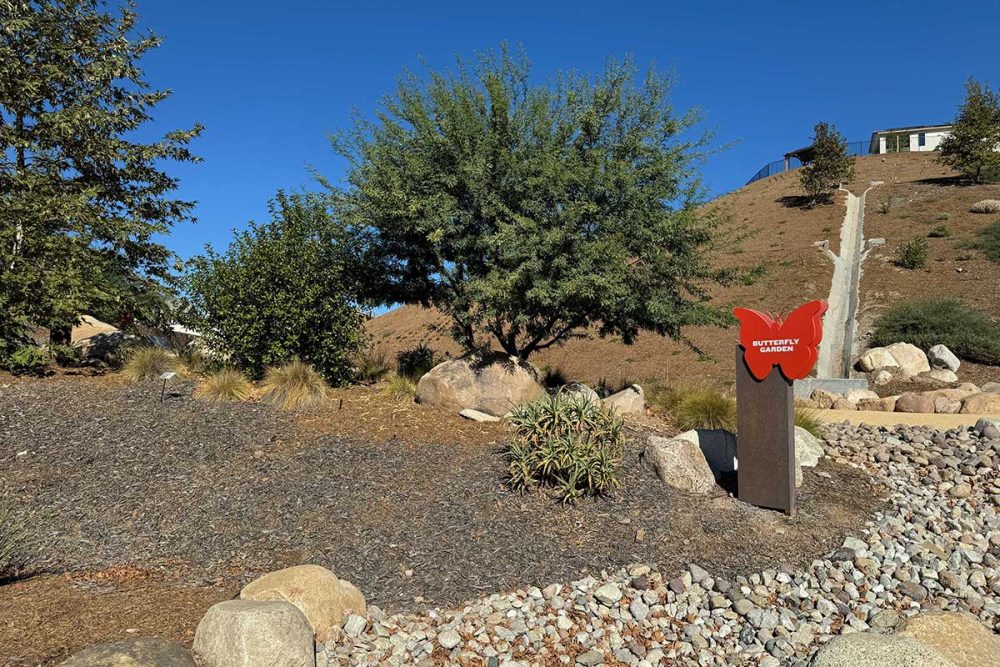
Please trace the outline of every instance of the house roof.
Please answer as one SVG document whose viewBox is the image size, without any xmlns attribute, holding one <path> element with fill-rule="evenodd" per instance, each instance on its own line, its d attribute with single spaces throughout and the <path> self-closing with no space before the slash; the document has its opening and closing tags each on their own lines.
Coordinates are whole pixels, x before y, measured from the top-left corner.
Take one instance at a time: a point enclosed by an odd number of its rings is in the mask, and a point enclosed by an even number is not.
<svg viewBox="0 0 1000 667">
<path fill-rule="evenodd" d="M 881 134 L 901 132 L 905 131 L 924 130 L 943 129 L 952 127 L 952 124 L 948 123 L 949 124 L 924 125 L 892 128 L 881 130 L 876 130 L 871 134 L 874 136 Z"/>
</svg>

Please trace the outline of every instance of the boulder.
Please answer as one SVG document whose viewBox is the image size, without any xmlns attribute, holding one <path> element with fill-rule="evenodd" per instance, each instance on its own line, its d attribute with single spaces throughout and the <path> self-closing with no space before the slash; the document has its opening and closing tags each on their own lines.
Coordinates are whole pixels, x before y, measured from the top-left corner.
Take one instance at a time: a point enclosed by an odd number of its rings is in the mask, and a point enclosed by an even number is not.
<svg viewBox="0 0 1000 667">
<path fill-rule="evenodd" d="M 917 640 L 935 649 L 945 658 L 962 667 L 989 667 L 1000 665 L 1000 638 L 986 627 L 974 615 L 964 612 L 923 612 L 907 619 L 901 628 L 897 630 L 896 635 Z"/>
<path fill-rule="evenodd" d="M 534 400 L 544 393 L 537 371 L 531 365 L 513 358 L 481 357 L 466 358 L 449 360 L 437 365 L 419 380 L 415 396 L 417 402 L 457 413 L 467 408 L 495 416 L 503 416 L 516 406 Z"/>
<path fill-rule="evenodd" d="M 865 632 L 845 634 L 836 637 L 826 644 L 815 654 L 810 662 L 810 667 L 959 667 L 933 647 L 911 637 L 878 633 Z"/>
<path fill-rule="evenodd" d="M 874 386 L 882 386 L 888 384 L 893 380 L 893 376 L 892 372 L 883 368 L 882 369 L 878 369 L 871 374 L 871 381 Z"/>
<path fill-rule="evenodd" d="M 895 412 L 918 413 L 935 413 L 934 397 L 925 393 L 909 392 L 899 396 L 895 404 Z"/>
<path fill-rule="evenodd" d="M 888 345 L 885 349 L 892 357 L 903 372 L 913 375 L 927 372 L 931 369 L 927 356 L 921 349 L 914 345 L 903 342 Z"/>
<path fill-rule="evenodd" d="M 109 364 L 118 363 L 121 359 L 121 350 L 123 346 L 140 344 L 145 341 L 142 337 L 115 330 L 111 332 L 98 333 L 73 343 L 73 347 L 77 350 L 80 359 L 98 361 Z"/>
<path fill-rule="evenodd" d="M 900 365 L 886 347 L 876 347 L 868 350 L 863 353 L 859 359 L 858 363 L 864 372 L 870 372 L 879 368 L 894 368 Z"/>
<path fill-rule="evenodd" d="M 688 440 L 699 447 L 714 474 L 717 479 L 721 474 L 736 471 L 738 467 L 736 455 L 737 451 L 736 435 L 723 429 L 694 429 L 679 434 L 674 438 Z"/>
<path fill-rule="evenodd" d="M 203 617 L 196 630 L 193 648 L 205 667 L 255 667 L 266 664 L 270 667 L 315 667 L 315 657 L 313 631 L 306 617 L 299 608 L 290 602 L 241 600 L 226 601 L 213 605 Z"/>
<path fill-rule="evenodd" d="M 810 398 L 819 409 L 830 409 L 834 403 L 841 396 L 821 388 L 817 388 L 813 390 Z"/>
<path fill-rule="evenodd" d="M 890 396 L 871 399 L 863 399 L 857 403 L 857 409 L 867 411 L 890 412 L 895 411 L 897 396 Z"/>
<path fill-rule="evenodd" d="M 578 383 L 571 383 L 563 387 L 562 390 L 566 395 L 576 399 L 582 399 L 589 403 L 599 404 L 601 399 L 598 393 L 586 384 Z"/>
<path fill-rule="evenodd" d="M 857 410 L 858 408 L 854 402 L 850 401 L 844 397 L 838 397 L 834 402 L 831 408 L 837 410 Z"/>
<path fill-rule="evenodd" d="M 795 425 L 795 455 L 797 467 L 815 467 L 824 455 L 824 449 L 820 440 L 805 429 Z"/>
<path fill-rule="evenodd" d="M 940 397 L 935 399 L 934 400 L 934 409 L 935 413 L 944 414 L 956 414 L 960 412 L 962 405 L 962 401 L 958 399 L 945 397 Z"/>
<path fill-rule="evenodd" d="M 364 596 L 349 582 L 337 578 L 334 573 L 322 566 L 308 564 L 288 568 L 269 573 L 246 585 L 240 592 L 240 599 L 259 601 L 285 601 L 293 604 L 305 615 L 318 639 L 325 642 L 333 628 L 340 627 L 345 617 L 352 613 L 364 616 L 367 611 Z"/>
<path fill-rule="evenodd" d="M 986 393 L 1000 393 L 1000 383 L 996 382 L 988 382 L 984 383 L 981 389 L 981 392 Z"/>
<path fill-rule="evenodd" d="M 878 394 L 873 391 L 866 389 L 852 389 L 845 394 L 845 398 L 853 403 L 856 403 L 863 399 L 875 399 L 879 398 Z"/>
<path fill-rule="evenodd" d="M 996 393 L 982 392 L 984 393 L 974 394 L 965 398 L 960 413 L 971 414 L 1000 415 L 1000 393 Z"/>
<path fill-rule="evenodd" d="M 603 405 L 608 408 L 612 409 L 619 414 L 641 413 L 645 408 L 644 392 L 640 385 L 634 384 L 623 390 L 609 396 L 603 400 Z"/>
<path fill-rule="evenodd" d="M 955 354 L 948 348 L 942 344 L 938 344 L 929 349 L 927 355 L 929 363 L 933 368 L 944 369 L 954 372 L 958 372 L 961 363 Z"/>
<path fill-rule="evenodd" d="M 981 437 L 991 439 L 1000 439 L 1000 419 L 996 419 L 980 418 L 975 424 L 974 429 Z"/>
<path fill-rule="evenodd" d="M 941 382 L 954 383 L 958 382 L 958 377 L 955 372 L 947 369 L 933 368 L 925 374 L 927 376 Z"/>
<path fill-rule="evenodd" d="M 78 652 L 60 664 L 60 667 L 195 667 L 195 662 L 186 649 L 179 643 L 162 639 L 149 637 L 137 637 L 110 644 L 96 645 Z"/>
<path fill-rule="evenodd" d="M 640 458 L 647 465 L 654 470 L 660 480 L 675 489 L 696 494 L 707 494 L 715 488 L 715 477 L 706 459 L 699 446 L 687 439 L 650 436 Z"/>
</svg>

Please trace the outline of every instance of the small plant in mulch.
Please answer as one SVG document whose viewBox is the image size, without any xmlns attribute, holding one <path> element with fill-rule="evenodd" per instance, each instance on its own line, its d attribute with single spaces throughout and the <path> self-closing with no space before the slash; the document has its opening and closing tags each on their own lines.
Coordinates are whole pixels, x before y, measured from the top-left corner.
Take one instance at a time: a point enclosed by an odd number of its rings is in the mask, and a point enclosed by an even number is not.
<svg viewBox="0 0 1000 667">
<path fill-rule="evenodd" d="M 47 363 L 47 357 L 44 351 L 40 348 L 32 346 L 25 346 L 17 349 L 8 357 L 4 365 L 13 375 L 40 375 L 44 374 Z"/>
<path fill-rule="evenodd" d="M 928 234 L 928 238 L 945 238 L 950 236 L 951 232 L 949 227 L 945 225 L 936 225 Z"/>
<path fill-rule="evenodd" d="M 995 263 L 1000 263 L 1000 221 L 996 221 L 984 228 L 978 232 L 978 239 L 971 245 L 983 252 L 988 260 Z"/>
<path fill-rule="evenodd" d="M 363 349 L 356 354 L 353 359 L 357 380 L 363 383 L 374 383 L 386 376 L 392 370 L 388 352 L 382 346 L 374 345 Z"/>
<path fill-rule="evenodd" d="M 322 376 L 311 366 L 298 359 L 285 365 L 268 369 L 261 385 L 262 397 L 268 402 L 286 411 L 306 410 L 318 406 L 326 400 L 329 389 Z"/>
<path fill-rule="evenodd" d="M 196 392 L 196 398 L 217 402 L 234 402 L 247 400 L 254 395 L 254 387 L 242 372 L 231 368 L 227 368 L 207 376 L 199 385 Z"/>
<path fill-rule="evenodd" d="M 399 352 L 396 359 L 397 363 L 396 369 L 397 375 L 413 380 L 417 380 L 433 368 L 438 362 L 437 356 L 429 346 L 421 343 L 413 348 Z"/>
<path fill-rule="evenodd" d="M 895 263 L 899 267 L 911 270 L 917 270 L 926 268 L 929 254 L 929 245 L 925 237 L 916 237 L 899 247 Z"/>
<path fill-rule="evenodd" d="M 821 437 L 821 428 L 823 423 L 818 417 L 815 411 L 809 408 L 796 406 L 794 416 L 794 425 L 804 429 L 815 437 Z"/>
<path fill-rule="evenodd" d="M 176 356 L 167 350 L 156 346 L 136 346 L 125 351 L 125 362 L 121 372 L 123 377 L 130 382 L 137 383 L 158 378 L 163 373 L 169 371 L 175 371 L 181 366 Z"/>
<path fill-rule="evenodd" d="M 620 485 L 619 474 L 625 445 L 624 422 L 621 417 L 582 397 L 557 392 L 514 409 L 509 417 L 516 431 L 507 451 L 509 481 L 512 488 L 521 491 L 539 487 L 552 488 L 564 503 L 588 495 L 599 496 L 608 494 Z"/>
<path fill-rule="evenodd" d="M 385 395 L 393 399 L 414 398 L 416 391 L 416 383 L 409 377 L 397 374 L 393 374 L 388 377 L 384 390 Z"/>
</svg>

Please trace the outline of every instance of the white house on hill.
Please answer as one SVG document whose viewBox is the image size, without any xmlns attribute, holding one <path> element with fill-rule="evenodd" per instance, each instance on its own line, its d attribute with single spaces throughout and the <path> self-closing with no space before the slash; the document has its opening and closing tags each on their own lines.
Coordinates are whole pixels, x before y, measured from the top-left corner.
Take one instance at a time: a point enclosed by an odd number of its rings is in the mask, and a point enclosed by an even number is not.
<svg viewBox="0 0 1000 667">
<path fill-rule="evenodd" d="M 936 150 L 941 142 L 950 132 L 952 125 L 945 124 L 943 125 L 917 126 L 879 130 L 872 133 L 869 152 L 873 154 L 881 154 L 897 152 L 919 152 Z"/>
</svg>

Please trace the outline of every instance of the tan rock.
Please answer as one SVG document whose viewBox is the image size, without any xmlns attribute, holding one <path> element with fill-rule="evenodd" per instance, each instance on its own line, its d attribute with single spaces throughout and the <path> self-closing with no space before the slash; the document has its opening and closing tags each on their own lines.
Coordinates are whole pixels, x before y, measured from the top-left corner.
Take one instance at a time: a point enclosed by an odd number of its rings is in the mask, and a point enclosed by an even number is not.
<svg viewBox="0 0 1000 667">
<path fill-rule="evenodd" d="M 138 637 L 110 644 L 96 645 L 78 652 L 65 661 L 60 663 L 60 667 L 195 667 L 194 660 L 183 646 L 175 642 L 157 638 L 145 637 Z"/>
<path fill-rule="evenodd" d="M 1000 383 L 996 382 L 987 382 L 982 386 L 981 391 L 985 393 L 1000 393 Z"/>
<path fill-rule="evenodd" d="M 660 480 L 675 489 L 696 494 L 707 494 L 715 488 L 715 477 L 699 445 L 683 438 L 667 438 L 659 436 L 650 436 L 641 455 L 641 460 L 655 471 Z"/>
<path fill-rule="evenodd" d="M 1000 664 L 1000 638 L 986 627 L 973 615 L 963 612 L 924 612 L 907 619 L 896 635 L 913 638 L 933 648 L 960 667 L 993 667 Z"/>
<path fill-rule="evenodd" d="M 895 408 L 895 412 L 920 413 L 935 413 L 934 397 L 924 393 L 911 392 L 900 395 L 896 401 Z"/>
<path fill-rule="evenodd" d="M 875 371 L 871 374 L 871 381 L 874 386 L 883 386 L 891 382 L 895 376 L 888 370 L 883 368 Z"/>
<path fill-rule="evenodd" d="M 958 376 L 952 371 L 947 369 L 933 368 L 926 375 L 936 380 L 943 382 L 954 383 L 958 382 Z"/>
<path fill-rule="evenodd" d="M 833 403 L 831 407 L 836 410 L 857 410 L 858 408 L 856 404 L 850 401 L 843 397 L 838 397 Z"/>
<path fill-rule="evenodd" d="M 915 375 L 930 371 L 930 365 L 926 354 L 921 349 L 914 345 L 900 341 L 884 348 L 892 357 L 900 368 L 905 372 Z"/>
<path fill-rule="evenodd" d="M 984 393 L 974 394 L 965 398 L 960 413 L 971 414 L 1000 415 L 1000 393 L 996 393 L 982 392 Z"/>
<path fill-rule="evenodd" d="M 267 601 L 279 600 L 292 603 L 304 613 L 319 641 L 326 641 L 332 628 L 339 627 L 346 616 L 353 613 L 364 617 L 367 611 L 364 596 L 351 583 L 338 579 L 329 569 L 316 565 L 302 565 L 276 571 L 259 578 L 243 588 L 239 597 L 244 600 Z"/>
<path fill-rule="evenodd" d="M 204 667 L 257 667 L 264 665 L 271 667 L 315 667 L 315 645 L 311 625 L 299 608 L 289 602 L 241 600 L 225 601 L 212 606 L 202 619 L 196 630 L 193 647 Z"/>
<path fill-rule="evenodd" d="M 863 353 L 859 359 L 859 364 L 862 370 L 866 372 L 870 372 L 878 368 L 894 368 L 900 365 L 887 347 L 876 347 L 868 350 Z"/>
<path fill-rule="evenodd" d="M 890 412 L 894 411 L 897 398 L 896 396 L 863 399 L 858 402 L 857 406 L 859 410 L 871 411 Z"/>
<path fill-rule="evenodd" d="M 821 388 L 817 388 L 813 390 L 810 398 L 815 404 L 818 409 L 830 409 L 834 403 L 841 396 Z"/>
<path fill-rule="evenodd" d="M 416 391 L 416 402 L 457 413 L 467 408 L 495 416 L 503 416 L 516 406 L 536 399 L 545 392 L 538 380 L 539 376 L 537 370 L 529 364 L 504 357 L 492 357 L 488 358 L 470 357 L 446 361 L 436 366 L 419 380 Z"/>
<path fill-rule="evenodd" d="M 606 398 L 602 402 L 605 407 L 612 409 L 619 414 L 626 414 L 641 413 L 645 408 L 644 393 L 640 385 L 634 384 L 629 387 Z"/>
<path fill-rule="evenodd" d="M 857 632 L 839 635 L 821 647 L 810 663 L 810 667 L 959 667 L 934 648 L 911 637 L 870 632 Z"/>
<path fill-rule="evenodd" d="M 845 398 L 850 401 L 856 403 L 864 399 L 875 399 L 879 398 L 878 394 L 873 391 L 866 389 L 852 389 L 845 394 Z"/>
<path fill-rule="evenodd" d="M 945 397 L 940 397 L 935 399 L 934 400 L 934 408 L 935 413 L 944 414 L 956 414 L 960 412 L 962 405 L 962 401 L 958 399 Z"/>
</svg>

